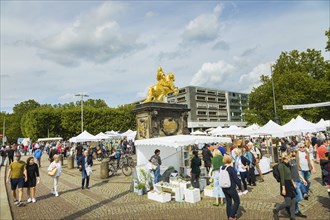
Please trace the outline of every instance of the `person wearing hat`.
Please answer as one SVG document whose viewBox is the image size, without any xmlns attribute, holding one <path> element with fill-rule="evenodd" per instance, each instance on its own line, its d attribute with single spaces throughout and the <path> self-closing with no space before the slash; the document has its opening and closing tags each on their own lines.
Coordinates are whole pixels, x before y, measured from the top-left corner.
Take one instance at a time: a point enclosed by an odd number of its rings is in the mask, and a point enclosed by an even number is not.
<svg viewBox="0 0 330 220">
<path fill-rule="evenodd" d="M 15 161 L 10 164 L 7 176 L 7 182 L 8 184 L 10 180 L 11 186 L 11 190 L 14 200 L 14 204 L 18 206 L 19 207 L 23 205 L 22 201 L 23 191 L 24 181 L 28 180 L 27 179 L 26 163 L 20 160 L 21 159 L 21 155 L 20 154 L 16 154 L 15 159 Z M 17 201 L 16 191 L 18 187 L 18 199 Z"/>
</svg>

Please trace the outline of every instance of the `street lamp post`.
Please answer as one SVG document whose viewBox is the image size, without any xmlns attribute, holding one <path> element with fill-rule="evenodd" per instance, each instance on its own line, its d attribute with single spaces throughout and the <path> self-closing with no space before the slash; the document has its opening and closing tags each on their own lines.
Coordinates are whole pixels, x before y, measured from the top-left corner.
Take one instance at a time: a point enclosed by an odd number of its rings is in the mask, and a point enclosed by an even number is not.
<svg viewBox="0 0 330 220">
<path fill-rule="evenodd" d="M 3 128 L 3 133 L 2 142 L 2 146 L 6 145 L 5 144 L 6 139 L 5 132 L 5 125 L 6 119 L 5 121 L 5 117 L 4 115 Z"/>
<path fill-rule="evenodd" d="M 271 72 L 272 86 L 273 95 L 274 109 L 274 120 L 277 124 L 281 125 L 281 123 L 277 114 L 276 104 L 275 91 L 274 85 L 273 74 L 273 65 L 271 65 L 270 68 L 271 68 Z"/>
<path fill-rule="evenodd" d="M 82 129 L 84 129 L 83 126 L 83 98 L 86 97 L 90 97 L 88 95 L 84 94 L 77 94 L 74 96 L 78 96 L 81 97 L 81 101 L 80 99 L 81 103 L 81 132 L 85 131 Z"/>
</svg>

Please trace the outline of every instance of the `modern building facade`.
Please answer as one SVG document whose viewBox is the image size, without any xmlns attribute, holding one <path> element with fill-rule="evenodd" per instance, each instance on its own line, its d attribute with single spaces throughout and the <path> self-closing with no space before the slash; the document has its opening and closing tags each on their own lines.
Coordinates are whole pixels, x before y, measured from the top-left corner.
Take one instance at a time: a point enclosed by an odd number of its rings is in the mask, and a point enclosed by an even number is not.
<svg viewBox="0 0 330 220">
<path fill-rule="evenodd" d="M 188 120 L 188 126 L 192 131 L 196 129 L 204 130 L 208 128 L 220 126 L 231 126 L 229 125 L 245 126 L 246 124 L 243 119 L 243 114 L 244 109 L 248 107 L 248 94 L 232 92 L 221 90 L 201 87 L 191 86 L 186 86 L 188 87 L 181 88 L 178 95 L 172 95 L 166 98 L 169 103 L 186 104 L 190 110 Z"/>
</svg>

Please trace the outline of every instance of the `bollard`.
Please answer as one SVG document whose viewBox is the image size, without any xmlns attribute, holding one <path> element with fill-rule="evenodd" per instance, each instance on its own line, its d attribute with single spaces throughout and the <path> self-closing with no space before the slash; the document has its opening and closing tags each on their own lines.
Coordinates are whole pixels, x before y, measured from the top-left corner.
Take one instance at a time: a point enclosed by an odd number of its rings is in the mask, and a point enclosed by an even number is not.
<svg viewBox="0 0 330 220">
<path fill-rule="evenodd" d="M 109 177 L 109 168 L 108 161 L 103 161 L 102 163 L 101 161 L 100 168 L 100 177 L 101 179 L 105 179 Z"/>
<path fill-rule="evenodd" d="M 74 160 L 73 156 L 69 156 L 68 158 L 67 156 L 67 164 L 68 162 L 67 168 L 69 169 L 73 169 L 74 167 Z"/>
<path fill-rule="evenodd" d="M 60 154 L 60 159 L 62 167 L 63 165 L 63 156 L 64 155 Z"/>
</svg>

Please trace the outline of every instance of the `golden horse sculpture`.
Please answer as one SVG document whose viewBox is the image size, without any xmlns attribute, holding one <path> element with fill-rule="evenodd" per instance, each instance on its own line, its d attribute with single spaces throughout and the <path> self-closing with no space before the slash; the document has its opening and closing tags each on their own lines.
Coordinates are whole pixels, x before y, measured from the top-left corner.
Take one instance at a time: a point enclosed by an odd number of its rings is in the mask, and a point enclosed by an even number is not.
<svg viewBox="0 0 330 220">
<path fill-rule="evenodd" d="M 146 100 L 142 103 L 151 102 L 164 102 L 164 97 L 171 93 L 178 94 L 178 87 L 174 86 L 174 84 L 175 78 L 173 73 L 169 73 L 165 75 L 161 67 L 159 67 L 157 73 L 157 84 L 154 85 L 149 88 L 148 92 L 148 96 Z"/>
</svg>

